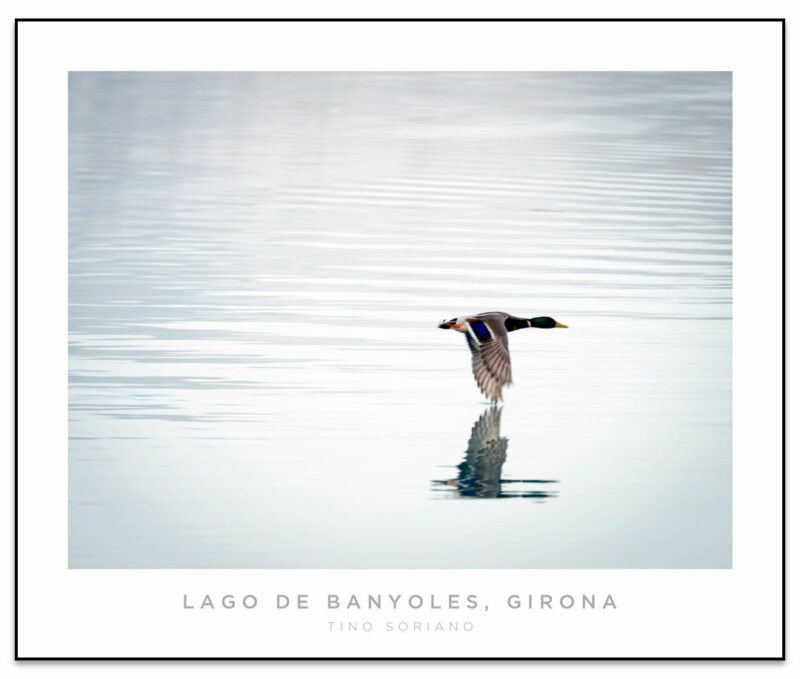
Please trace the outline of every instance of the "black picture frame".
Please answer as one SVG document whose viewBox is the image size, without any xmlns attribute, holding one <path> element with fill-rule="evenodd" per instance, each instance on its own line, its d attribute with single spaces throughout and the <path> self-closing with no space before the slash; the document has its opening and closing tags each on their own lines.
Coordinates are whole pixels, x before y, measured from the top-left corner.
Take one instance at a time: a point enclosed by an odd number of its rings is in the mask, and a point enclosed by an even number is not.
<svg viewBox="0 0 800 679">
<path fill-rule="evenodd" d="M 645 661 L 720 661 L 727 660 L 760 661 L 786 661 L 786 425 L 785 421 L 786 365 L 786 273 L 785 269 L 786 237 L 786 18 L 749 18 L 511 18 L 367 18 L 148 18 L 132 17 L 128 18 L 19 18 L 15 19 L 14 73 L 15 124 L 14 129 L 14 338 L 14 549 L 14 648 L 16 661 L 167 661 L 282 661 L 291 660 L 319 662 L 365 660 L 395 660 L 434 662 L 466 660 L 487 661 L 552 661 L 557 660 L 586 662 Z M 81 22 L 142 22 L 171 23 L 217 22 L 300 23 L 383 23 L 387 22 L 464 23 L 532 22 L 543 23 L 587 23 L 688 22 L 692 23 L 715 22 L 776 22 L 780 24 L 782 45 L 781 81 L 782 85 L 781 104 L 782 121 L 781 130 L 782 161 L 781 174 L 782 248 L 782 354 L 781 358 L 782 372 L 782 462 L 781 589 L 782 595 L 781 654 L 777 656 L 736 657 L 730 656 L 698 657 L 674 657 L 662 656 L 640 657 L 473 657 L 349 657 L 294 657 L 290 656 L 266 657 L 206 657 L 200 656 L 156 657 L 118 656 L 110 657 L 33 657 L 20 655 L 19 650 L 19 492 L 18 388 L 20 377 L 18 367 L 18 251 L 19 209 L 18 170 L 20 150 L 18 134 L 19 98 L 19 24 L 43 22 L 58 23 Z"/>
</svg>

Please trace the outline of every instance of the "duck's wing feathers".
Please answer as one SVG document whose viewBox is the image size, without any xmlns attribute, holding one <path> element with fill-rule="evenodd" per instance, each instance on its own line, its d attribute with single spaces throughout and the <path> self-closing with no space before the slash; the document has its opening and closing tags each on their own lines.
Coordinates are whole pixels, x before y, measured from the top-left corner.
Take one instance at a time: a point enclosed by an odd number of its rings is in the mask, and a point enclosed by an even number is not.
<svg viewBox="0 0 800 679">
<path fill-rule="evenodd" d="M 488 328 L 491 332 L 486 332 L 470 324 L 474 331 L 466 333 L 467 342 L 472 355 L 472 369 L 476 382 L 482 393 L 495 402 L 501 400 L 503 387 L 511 382 L 511 366 L 508 345 L 508 337 L 501 318 L 488 318 L 484 314 L 478 321 Z"/>
</svg>

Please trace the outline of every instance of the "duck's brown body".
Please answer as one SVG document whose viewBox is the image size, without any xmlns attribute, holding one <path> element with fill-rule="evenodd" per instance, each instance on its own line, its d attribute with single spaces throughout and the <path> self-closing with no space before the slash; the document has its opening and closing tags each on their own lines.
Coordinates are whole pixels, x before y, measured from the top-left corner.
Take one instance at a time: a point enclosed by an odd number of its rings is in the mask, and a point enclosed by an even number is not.
<svg viewBox="0 0 800 679">
<path fill-rule="evenodd" d="M 548 317 L 522 318 L 503 312 L 487 312 L 461 317 L 439 324 L 439 328 L 456 330 L 465 334 L 472 357 L 472 369 L 477 384 L 482 393 L 494 402 L 501 400 L 503 387 L 511 383 L 511 366 L 508 345 L 508 333 L 518 329 L 533 327 L 542 328 L 567 327 Z"/>
</svg>

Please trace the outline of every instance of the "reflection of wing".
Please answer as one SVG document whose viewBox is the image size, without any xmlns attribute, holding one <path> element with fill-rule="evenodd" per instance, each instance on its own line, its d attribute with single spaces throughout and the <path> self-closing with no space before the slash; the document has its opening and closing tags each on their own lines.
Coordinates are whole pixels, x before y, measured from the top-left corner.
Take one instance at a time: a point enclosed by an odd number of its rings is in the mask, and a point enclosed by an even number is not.
<svg viewBox="0 0 800 679">
<path fill-rule="evenodd" d="M 468 443 L 467 452 L 475 451 L 479 451 L 487 447 L 490 442 L 500 437 L 500 423 L 502 411 L 502 407 L 492 406 L 485 409 L 485 410 L 475 422 L 472 428 L 470 438 Z"/>
<path fill-rule="evenodd" d="M 462 494 L 480 497 L 496 497 L 500 496 L 502 467 L 506 459 L 508 440 L 500 435 L 500 418 L 502 409 L 492 405 L 484 411 L 473 426 L 464 461 L 458 465 L 459 473 L 459 489 Z"/>
<path fill-rule="evenodd" d="M 488 327 L 492 333 L 475 334 L 486 339 L 475 339 L 471 333 L 466 333 L 467 342 L 472 355 L 472 368 L 476 382 L 482 393 L 495 402 L 501 400 L 503 386 L 511 383 L 511 368 L 507 333 L 501 319 L 481 317 L 480 323 Z"/>
<path fill-rule="evenodd" d="M 463 461 L 457 465 L 458 473 L 457 478 L 445 480 L 433 480 L 434 484 L 456 492 L 458 497 L 473 498 L 501 498 L 522 497 L 543 500 L 558 496 L 558 492 L 509 488 L 508 483 L 517 486 L 524 484 L 544 484 L 557 483 L 552 480 L 530 479 L 502 479 L 502 469 L 507 457 L 508 439 L 501 435 L 500 426 L 502 408 L 491 404 L 473 424 Z"/>
</svg>

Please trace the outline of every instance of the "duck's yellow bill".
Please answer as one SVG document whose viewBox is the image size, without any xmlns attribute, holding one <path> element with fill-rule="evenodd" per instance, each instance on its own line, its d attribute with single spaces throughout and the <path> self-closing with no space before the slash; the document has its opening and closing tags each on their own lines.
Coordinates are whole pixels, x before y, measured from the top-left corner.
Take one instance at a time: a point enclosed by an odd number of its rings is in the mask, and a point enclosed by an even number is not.
<svg viewBox="0 0 800 679">
<path fill-rule="evenodd" d="M 568 328 L 568 326 L 557 322 L 556 323 L 554 327 L 559 328 Z"/>
</svg>

